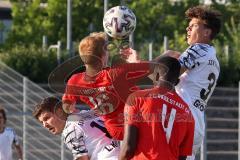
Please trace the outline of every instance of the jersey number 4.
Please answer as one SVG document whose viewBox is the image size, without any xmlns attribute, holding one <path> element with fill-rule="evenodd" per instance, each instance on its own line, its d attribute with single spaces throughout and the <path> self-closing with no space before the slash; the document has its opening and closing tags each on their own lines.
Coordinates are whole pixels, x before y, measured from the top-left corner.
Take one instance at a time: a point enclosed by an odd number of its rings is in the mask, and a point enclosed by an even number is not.
<svg viewBox="0 0 240 160">
<path fill-rule="evenodd" d="M 175 119 L 176 113 L 176 109 L 172 108 L 170 114 L 167 114 L 167 105 L 165 104 L 163 104 L 162 111 L 162 126 L 165 132 L 167 140 L 167 142 L 168 144 L 171 136 L 171 135 L 173 127 L 173 124 Z M 166 128 L 165 126 L 165 122 L 168 117 L 168 122 Z"/>
</svg>

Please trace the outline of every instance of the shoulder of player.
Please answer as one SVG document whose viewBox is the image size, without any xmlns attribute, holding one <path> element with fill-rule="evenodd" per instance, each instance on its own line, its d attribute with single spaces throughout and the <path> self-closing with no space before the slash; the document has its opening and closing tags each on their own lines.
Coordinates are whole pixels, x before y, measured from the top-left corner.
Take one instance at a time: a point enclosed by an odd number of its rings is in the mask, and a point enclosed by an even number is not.
<svg viewBox="0 0 240 160">
<path fill-rule="evenodd" d="M 14 129 L 10 127 L 6 127 L 5 130 L 6 131 L 16 132 L 15 131 Z"/>
<path fill-rule="evenodd" d="M 15 130 L 14 129 L 10 127 L 6 127 L 5 130 L 5 132 L 13 134 L 15 134 Z"/>
<path fill-rule="evenodd" d="M 144 101 L 147 96 L 148 98 L 149 92 L 150 94 L 152 90 L 150 89 L 145 89 L 143 90 L 139 90 L 132 93 L 128 96 L 127 103 L 128 105 L 133 106 L 140 103 Z"/>
<path fill-rule="evenodd" d="M 169 93 L 165 95 L 167 96 L 173 100 L 171 103 L 174 104 L 175 108 L 177 108 L 179 111 L 184 112 L 190 113 L 190 110 L 186 102 L 175 92 L 167 92 Z"/>
<path fill-rule="evenodd" d="M 83 132 L 82 127 L 80 126 L 78 121 L 73 121 L 70 120 L 66 121 L 66 124 L 62 133 L 62 136 L 66 138 L 71 134 L 75 133 L 74 134 L 76 133 L 74 132 L 79 132 L 77 133 Z"/>
<path fill-rule="evenodd" d="M 85 72 L 80 72 L 82 73 L 78 73 L 74 74 L 69 78 L 68 83 L 71 83 L 77 81 L 75 80 L 79 80 L 79 78 L 81 78 Z"/>
<path fill-rule="evenodd" d="M 191 51 L 190 52 L 197 55 L 201 57 L 204 56 L 206 56 L 210 54 L 211 55 L 213 53 L 215 53 L 215 50 L 213 46 L 207 44 L 203 44 L 197 43 L 198 44 L 194 44 L 188 47 L 187 51 Z"/>
</svg>

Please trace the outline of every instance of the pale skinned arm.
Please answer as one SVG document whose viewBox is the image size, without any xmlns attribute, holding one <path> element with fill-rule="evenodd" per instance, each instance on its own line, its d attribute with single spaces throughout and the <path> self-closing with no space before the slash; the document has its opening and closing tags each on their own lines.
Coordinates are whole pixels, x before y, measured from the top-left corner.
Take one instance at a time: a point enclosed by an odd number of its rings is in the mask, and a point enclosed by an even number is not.
<svg viewBox="0 0 240 160">
<path fill-rule="evenodd" d="M 120 53 L 121 54 L 126 56 L 127 57 L 126 60 L 128 63 L 138 63 L 142 62 L 138 55 L 137 51 L 131 48 L 126 48 L 128 49 L 121 50 Z M 154 70 L 157 66 L 159 69 L 163 66 L 160 65 L 159 67 L 157 60 L 156 60 L 157 58 L 159 57 L 155 58 L 156 59 L 151 61 L 149 61 L 154 63 L 150 64 L 150 71 L 151 73 L 155 71 Z M 160 57 L 163 55 L 158 56 Z"/>
<path fill-rule="evenodd" d="M 78 157 L 76 160 L 90 160 L 89 156 L 85 155 L 85 156 Z"/>
<path fill-rule="evenodd" d="M 19 159 L 20 160 L 24 159 L 23 158 L 22 153 L 22 149 L 20 145 L 14 145 Z"/>
</svg>

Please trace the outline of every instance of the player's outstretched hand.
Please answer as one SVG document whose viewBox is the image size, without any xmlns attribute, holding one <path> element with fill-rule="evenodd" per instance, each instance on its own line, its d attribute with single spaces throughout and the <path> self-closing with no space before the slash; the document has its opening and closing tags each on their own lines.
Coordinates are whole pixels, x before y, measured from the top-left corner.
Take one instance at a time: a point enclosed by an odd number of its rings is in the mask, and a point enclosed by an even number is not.
<svg viewBox="0 0 240 160">
<path fill-rule="evenodd" d="M 139 63 L 140 61 L 138 54 L 139 53 L 135 52 L 137 51 L 131 48 L 126 48 L 128 49 L 122 49 L 120 50 L 120 54 L 124 55 L 124 57 L 125 57 L 127 62 L 130 63 Z"/>
</svg>

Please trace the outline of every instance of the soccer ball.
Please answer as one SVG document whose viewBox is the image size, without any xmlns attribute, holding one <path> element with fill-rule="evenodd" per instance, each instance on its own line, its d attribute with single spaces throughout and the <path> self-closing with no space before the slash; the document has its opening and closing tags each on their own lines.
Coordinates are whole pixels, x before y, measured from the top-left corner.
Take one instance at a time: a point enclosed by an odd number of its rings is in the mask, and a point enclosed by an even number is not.
<svg viewBox="0 0 240 160">
<path fill-rule="evenodd" d="M 104 30 L 110 37 L 119 39 L 123 39 L 127 37 L 135 30 L 136 24 L 136 18 L 134 14 L 128 7 L 124 6 L 115 6 L 107 11 L 104 16 L 103 20 L 103 24 Z"/>
</svg>

